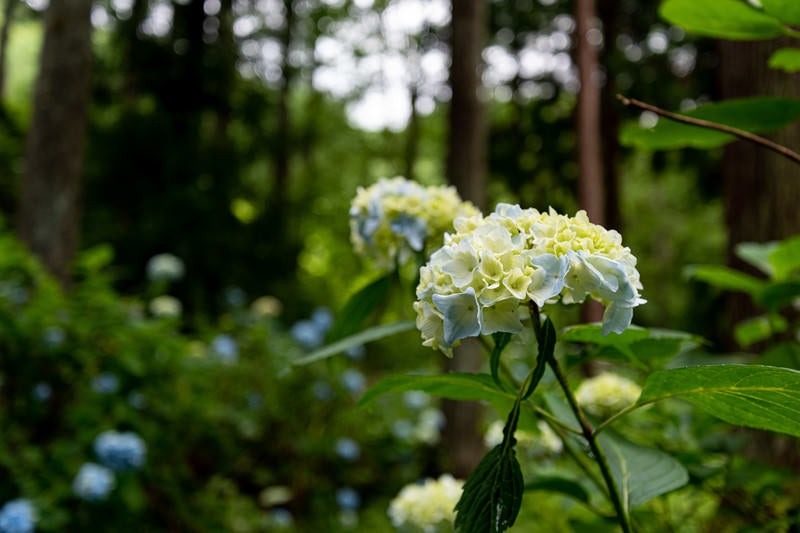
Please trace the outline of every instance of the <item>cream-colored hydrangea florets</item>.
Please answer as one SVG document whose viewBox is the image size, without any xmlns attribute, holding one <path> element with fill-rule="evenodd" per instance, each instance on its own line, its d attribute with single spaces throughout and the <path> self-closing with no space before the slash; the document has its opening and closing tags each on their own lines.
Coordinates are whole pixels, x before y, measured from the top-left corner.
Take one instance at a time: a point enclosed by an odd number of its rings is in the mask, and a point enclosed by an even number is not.
<svg viewBox="0 0 800 533">
<path fill-rule="evenodd" d="M 642 288 L 636 268 L 636 259 L 622 243 L 620 234 L 591 223 L 583 210 L 573 217 L 558 214 L 552 209 L 546 213 L 507 204 L 499 204 L 494 213 L 485 217 L 478 215 L 457 218 L 454 222 L 455 234 L 445 234 L 444 245 L 431 255 L 429 262 L 421 268 L 415 310 L 424 345 L 439 348 L 449 355 L 454 344 L 464 338 L 497 332 L 520 333 L 528 313 L 527 303 L 532 300 L 540 307 L 560 299 L 565 303 L 579 303 L 590 297 L 607 305 L 603 320 L 603 333 L 621 332 L 630 325 L 633 307 L 643 303 L 638 291 Z"/>
<path fill-rule="evenodd" d="M 373 259 L 378 267 L 388 269 L 403 263 L 416 252 L 422 252 L 427 244 L 439 245 L 445 232 L 451 229 L 455 217 L 476 215 L 478 211 L 471 203 L 462 201 L 454 187 L 440 186 L 425 187 L 413 181 L 400 177 L 384 178 L 368 188 L 359 188 L 350 208 L 351 239 L 357 254 Z"/>
<path fill-rule="evenodd" d="M 580 384 L 575 393 L 577 402 L 587 411 L 595 416 L 606 417 L 636 402 L 641 394 L 641 388 L 634 382 L 626 378 L 610 372 L 604 372 L 586 380 Z"/>
<path fill-rule="evenodd" d="M 548 456 L 554 456 L 560 454 L 563 449 L 563 442 L 550 427 L 546 422 L 539 420 L 537 423 L 538 432 L 522 430 L 518 428 L 515 432 L 514 436 L 517 441 L 517 449 L 525 453 L 531 457 Z M 504 422 L 500 420 L 496 420 L 489 427 L 484 435 L 484 442 L 487 448 L 493 448 L 502 443 L 503 435 Z"/>
<path fill-rule="evenodd" d="M 428 479 L 420 484 L 414 484 L 406 485 L 390 503 L 388 510 L 388 515 L 394 527 L 401 531 L 410 532 L 436 533 L 446 531 L 452 531 L 456 513 L 454 509 L 461 495 L 464 481 L 455 479 L 452 475 L 444 474 L 436 480 Z"/>
</svg>

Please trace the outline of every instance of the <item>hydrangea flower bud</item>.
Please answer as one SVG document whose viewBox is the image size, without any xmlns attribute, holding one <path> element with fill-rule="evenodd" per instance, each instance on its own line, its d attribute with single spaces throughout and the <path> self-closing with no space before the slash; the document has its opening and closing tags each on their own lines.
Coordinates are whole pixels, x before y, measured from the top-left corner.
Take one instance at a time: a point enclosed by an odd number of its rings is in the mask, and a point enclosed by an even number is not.
<svg viewBox="0 0 800 533">
<path fill-rule="evenodd" d="M 591 414 L 603 417 L 608 416 L 636 402 L 641 394 L 641 388 L 631 380 L 610 372 L 604 372 L 582 382 L 576 390 L 575 394 L 577 402 Z"/>
<path fill-rule="evenodd" d="M 402 488 L 398 494 L 390 503 L 388 510 L 388 514 L 393 526 L 399 530 L 406 530 L 431 532 L 452 530 L 455 514 L 454 508 L 460 497 L 465 482 L 455 479 L 452 475 L 444 474 L 436 480 L 428 479 L 420 484 L 411 484 Z"/>
</svg>

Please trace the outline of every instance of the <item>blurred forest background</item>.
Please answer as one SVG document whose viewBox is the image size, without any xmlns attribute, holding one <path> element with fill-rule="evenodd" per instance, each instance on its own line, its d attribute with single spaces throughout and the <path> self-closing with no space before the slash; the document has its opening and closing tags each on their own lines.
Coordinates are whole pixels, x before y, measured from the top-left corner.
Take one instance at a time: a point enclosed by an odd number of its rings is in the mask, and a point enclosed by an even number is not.
<svg viewBox="0 0 800 533">
<path fill-rule="evenodd" d="M 710 339 L 709 351 L 736 350 L 730 326 L 751 312 L 749 305 L 683 276 L 687 264 L 732 262 L 735 243 L 785 238 L 800 230 L 798 171 L 775 155 L 737 143 L 723 149 L 653 152 L 619 144 L 620 133 L 630 124 L 652 125 L 656 117 L 621 106 L 617 92 L 669 109 L 684 110 L 724 98 L 756 95 L 799 96 L 797 77 L 767 70 L 765 61 L 780 42 L 725 43 L 692 36 L 660 19 L 656 0 L 505 0 L 253 0 L 4 0 L 0 37 L 0 305 L 3 323 L 0 375 L 0 500 L 31 498 L 39 511 L 38 529 L 49 531 L 260 531 L 274 528 L 386 530 L 385 504 L 405 482 L 461 467 L 437 444 L 440 412 L 430 399 L 412 396 L 373 413 L 368 427 L 351 405 L 367 384 L 391 371 L 438 368 L 441 356 L 419 346 L 416 333 L 320 364 L 291 370 L 290 360 L 322 342 L 328 314 L 378 273 L 352 253 L 347 210 L 357 188 L 401 174 L 427 185 L 451 183 L 485 211 L 499 201 L 569 213 L 585 207 L 593 221 L 619 230 L 637 257 L 648 304 L 636 309 L 635 324 L 689 331 Z M 147 442 L 147 467 L 119 478 L 114 496 L 100 504 L 81 502 L 71 485 L 97 434 L 110 428 L 134 430 Z M 185 273 L 169 282 L 148 277 L 146 266 L 153 255 L 171 253 L 183 262 Z M 732 506 L 720 490 L 713 508 L 766 509 L 759 496 L 734 491 L 755 507 Z M 794 125 L 774 137 L 796 147 L 800 130 Z M 178 312 L 151 305 L 166 294 L 178 300 Z M 298 335 L 297 323 L 318 325 L 317 337 Z M 682 517 L 665 508 L 649 511 L 679 525 Z M 570 528 L 569 518 L 553 515 L 553 528 Z M 410 429 L 434 425 L 436 438 Z M 115 381 L 110 388 L 97 385 L 103 375 Z"/>
</svg>

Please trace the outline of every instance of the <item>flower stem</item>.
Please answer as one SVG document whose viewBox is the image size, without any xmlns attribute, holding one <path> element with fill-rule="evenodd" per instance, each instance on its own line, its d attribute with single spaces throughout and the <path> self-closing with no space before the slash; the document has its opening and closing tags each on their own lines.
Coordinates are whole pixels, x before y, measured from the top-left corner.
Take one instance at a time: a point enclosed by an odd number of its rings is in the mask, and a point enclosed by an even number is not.
<svg viewBox="0 0 800 533">
<path fill-rule="evenodd" d="M 579 405 L 567 381 L 566 377 L 555 358 L 551 357 L 548 362 L 556 377 L 581 427 L 583 435 L 587 441 L 599 467 L 609 493 L 610 500 L 616 512 L 618 520 L 623 532 L 629 533 L 633 531 L 627 510 L 620 498 L 618 489 L 612 474 L 606 457 L 597 439 L 596 434 Z"/>
</svg>

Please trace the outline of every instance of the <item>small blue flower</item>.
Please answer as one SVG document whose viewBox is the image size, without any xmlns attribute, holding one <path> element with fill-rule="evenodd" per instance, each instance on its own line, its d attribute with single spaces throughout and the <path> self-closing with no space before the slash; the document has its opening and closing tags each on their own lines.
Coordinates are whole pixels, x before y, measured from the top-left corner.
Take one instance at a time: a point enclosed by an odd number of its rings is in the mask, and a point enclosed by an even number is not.
<svg viewBox="0 0 800 533">
<path fill-rule="evenodd" d="M 332 312 L 326 307 L 318 307 L 313 312 L 311 316 L 311 321 L 318 326 L 323 333 L 327 333 L 333 325 L 334 319 Z"/>
<path fill-rule="evenodd" d="M 405 419 L 399 419 L 393 423 L 392 430 L 393 434 L 398 438 L 402 440 L 408 440 L 412 437 L 415 427 L 412 421 Z"/>
<path fill-rule="evenodd" d="M 359 508 L 361 504 L 361 499 L 359 493 L 350 487 L 338 488 L 336 492 L 336 500 L 339 507 L 344 510 L 355 510 Z"/>
<path fill-rule="evenodd" d="M 345 354 L 352 359 L 360 359 L 366 354 L 366 350 L 363 344 L 359 344 L 345 350 Z"/>
<path fill-rule="evenodd" d="M 334 390 L 328 382 L 321 380 L 317 380 L 312 385 L 312 393 L 318 400 L 323 401 L 329 401 L 334 398 L 335 394 Z"/>
<path fill-rule="evenodd" d="M 146 456 L 146 446 L 143 440 L 133 432 L 119 432 L 111 430 L 102 433 L 96 438 L 93 445 L 96 456 L 103 465 L 115 471 L 121 471 L 138 469 L 144 464 Z"/>
<path fill-rule="evenodd" d="M 230 306 L 234 308 L 240 308 L 244 306 L 246 302 L 247 298 L 245 292 L 241 288 L 237 287 L 230 287 L 224 290 L 224 296 L 226 303 Z"/>
<path fill-rule="evenodd" d="M 103 466 L 88 461 L 81 466 L 73 482 L 73 492 L 80 498 L 86 501 L 101 501 L 106 499 L 115 485 L 115 477 L 113 471 Z"/>
<path fill-rule="evenodd" d="M 414 391 L 408 391 L 403 394 L 403 401 L 406 406 L 411 409 L 421 409 L 428 406 L 430 402 L 430 395 L 422 391 L 416 390 Z"/>
<path fill-rule="evenodd" d="M 94 391 L 99 394 L 113 394 L 119 389 L 119 380 L 113 373 L 105 372 L 95 377 L 92 382 L 91 386 Z"/>
<path fill-rule="evenodd" d="M 302 320 L 297 322 L 292 326 L 290 331 L 293 338 L 303 347 L 307 349 L 313 349 L 323 345 L 325 332 L 321 330 L 317 324 L 311 320 Z"/>
<path fill-rule="evenodd" d="M 43 336 L 43 340 L 46 346 L 53 348 L 57 347 L 63 344 L 66 338 L 66 334 L 62 327 L 56 326 L 51 326 L 46 329 Z"/>
<path fill-rule="evenodd" d="M 32 392 L 35 399 L 41 402 L 45 402 L 51 397 L 52 393 L 52 387 L 48 383 L 44 382 L 38 382 L 34 387 Z"/>
<path fill-rule="evenodd" d="M 0 533 L 32 533 L 34 530 L 35 514 L 33 506 L 29 500 L 20 498 L 7 502 L 0 510 Z"/>
<path fill-rule="evenodd" d="M 291 513 L 284 508 L 276 508 L 271 511 L 270 515 L 273 525 L 279 528 L 288 528 L 292 526 L 293 522 L 293 517 Z"/>
<path fill-rule="evenodd" d="M 211 341 L 211 352 L 222 362 L 226 364 L 233 364 L 238 361 L 239 353 L 238 344 L 230 335 L 224 334 L 219 334 Z"/>
<path fill-rule="evenodd" d="M 335 451 L 338 456 L 348 461 L 355 461 L 359 459 L 361 454 L 360 446 L 353 440 L 349 438 L 339 438 L 335 444 Z"/>
<path fill-rule="evenodd" d="M 366 386 L 366 378 L 361 372 L 355 369 L 349 369 L 341 374 L 340 381 L 343 387 L 349 392 L 355 394 L 362 392 Z"/>
</svg>

